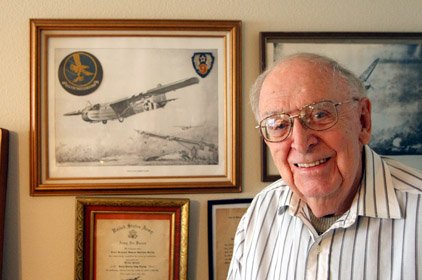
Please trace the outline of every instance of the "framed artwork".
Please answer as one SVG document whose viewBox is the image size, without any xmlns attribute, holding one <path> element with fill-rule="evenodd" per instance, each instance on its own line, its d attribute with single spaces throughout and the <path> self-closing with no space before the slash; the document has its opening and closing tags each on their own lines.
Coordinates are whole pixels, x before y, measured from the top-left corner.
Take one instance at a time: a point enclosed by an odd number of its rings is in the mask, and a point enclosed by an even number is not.
<svg viewBox="0 0 422 280">
<path fill-rule="evenodd" d="M 158 199 L 120 198 L 100 198 L 78 197 L 76 201 L 76 233 L 75 256 L 75 279 L 109 280 L 120 279 L 159 279 L 178 280 L 187 279 L 188 249 L 189 199 Z"/>
<path fill-rule="evenodd" d="M 3 255 L 4 235 L 5 213 L 6 202 L 7 184 L 8 166 L 9 144 L 9 131 L 0 127 L 0 276 L 2 273 Z"/>
<path fill-rule="evenodd" d="M 331 57 L 356 74 L 363 82 L 367 90 L 367 94 L 372 103 L 372 138 L 369 145 L 379 154 L 394 157 L 418 169 L 422 166 L 422 133 L 420 121 L 422 117 L 422 33 L 346 33 L 324 32 L 309 33 L 295 32 L 260 32 L 260 49 L 261 71 L 278 59 L 297 52 L 311 52 Z M 262 181 L 273 181 L 280 178 L 265 144 L 262 140 Z"/>
<path fill-rule="evenodd" d="M 99 194 L 199 192 L 240 192 L 241 169 L 240 110 L 241 84 L 240 21 L 164 20 L 126 20 L 30 19 L 30 61 L 31 93 L 30 128 L 30 165 L 31 195 L 53 195 L 93 193 Z"/>
<path fill-rule="evenodd" d="M 208 241 L 209 263 L 209 280 L 224 280 L 226 279 L 232 255 L 234 238 L 236 230 L 241 218 L 251 203 L 252 199 L 248 198 L 242 199 L 212 200 L 208 200 Z"/>
</svg>

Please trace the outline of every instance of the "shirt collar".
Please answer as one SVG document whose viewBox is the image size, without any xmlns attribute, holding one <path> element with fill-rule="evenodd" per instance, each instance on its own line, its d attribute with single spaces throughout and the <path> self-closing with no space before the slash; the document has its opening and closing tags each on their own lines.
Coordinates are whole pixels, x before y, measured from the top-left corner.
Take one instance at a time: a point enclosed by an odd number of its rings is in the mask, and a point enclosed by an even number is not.
<svg viewBox="0 0 422 280">
<path fill-rule="evenodd" d="M 351 211 L 355 210 L 357 215 L 374 217 L 378 218 L 395 219 L 403 218 L 393 183 L 393 179 L 390 172 L 388 165 L 382 160 L 380 156 L 367 146 L 364 146 L 365 160 L 365 171 L 363 177 L 361 188 L 352 205 Z"/>
</svg>

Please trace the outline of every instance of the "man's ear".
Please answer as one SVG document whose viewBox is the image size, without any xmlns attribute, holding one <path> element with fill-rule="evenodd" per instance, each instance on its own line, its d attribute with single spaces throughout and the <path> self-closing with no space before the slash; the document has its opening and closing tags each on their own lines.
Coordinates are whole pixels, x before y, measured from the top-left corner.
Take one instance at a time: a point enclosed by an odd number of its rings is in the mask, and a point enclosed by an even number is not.
<svg viewBox="0 0 422 280">
<path fill-rule="evenodd" d="M 371 136 L 372 125 L 371 114 L 371 103 L 369 99 L 365 97 L 360 102 L 361 109 L 360 114 L 360 120 L 361 128 L 359 136 L 359 139 L 362 144 L 368 144 L 370 140 Z"/>
</svg>

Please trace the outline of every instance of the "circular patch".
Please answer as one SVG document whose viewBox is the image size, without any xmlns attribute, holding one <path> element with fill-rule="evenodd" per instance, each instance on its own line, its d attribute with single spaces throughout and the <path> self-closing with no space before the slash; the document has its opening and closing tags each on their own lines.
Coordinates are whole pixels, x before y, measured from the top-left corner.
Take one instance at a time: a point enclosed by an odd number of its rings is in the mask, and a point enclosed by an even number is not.
<svg viewBox="0 0 422 280">
<path fill-rule="evenodd" d="M 58 76 L 60 83 L 65 90 L 70 93 L 78 96 L 82 96 L 90 94 L 100 86 L 103 76 L 102 66 L 96 57 L 88 52 L 78 51 L 79 52 L 74 52 L 68 55 L 61 61 L 58 72 Z"/>
</svg>

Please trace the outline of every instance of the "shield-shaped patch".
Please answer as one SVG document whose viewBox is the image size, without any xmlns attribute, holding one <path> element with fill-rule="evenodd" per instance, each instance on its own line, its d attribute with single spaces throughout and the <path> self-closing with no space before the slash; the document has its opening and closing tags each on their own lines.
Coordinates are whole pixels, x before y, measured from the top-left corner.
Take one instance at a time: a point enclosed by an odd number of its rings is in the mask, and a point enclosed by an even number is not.
<svg viewBox="0 0 422 280">
<path fill-rule="evenodd" d="M 192 63 L 195 70 L 197 74 L 203 78 L 205 78 L 211 71 L 213 67 L 214 63 L 214 59 L 215 59 L 212 53 L 208 52 L 195 52 L 192 57 Z"/>
</svg>

